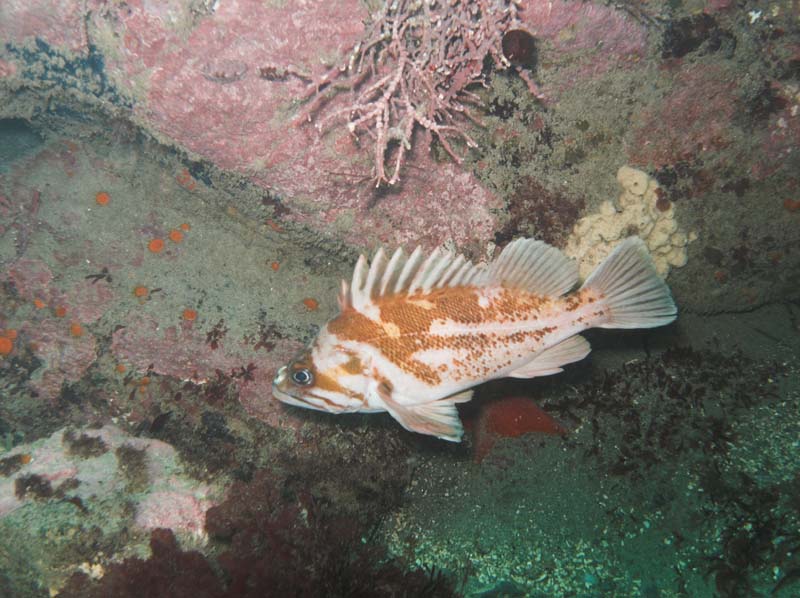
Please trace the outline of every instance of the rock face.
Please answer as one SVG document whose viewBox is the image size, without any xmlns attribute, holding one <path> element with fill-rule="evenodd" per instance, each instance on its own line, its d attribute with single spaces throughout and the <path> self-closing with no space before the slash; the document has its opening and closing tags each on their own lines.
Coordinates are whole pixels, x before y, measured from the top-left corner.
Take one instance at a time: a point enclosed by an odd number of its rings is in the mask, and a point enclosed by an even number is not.
<svg viewBox="0 0 800 598">
<path fill-rule="evenodd" d="M 188 154 L 185 184 L 209 183 L 236 197 L 225 203 L 250 218 L 272 217 L 359 247 L 419 243 L 429 247 L 450 241 L 479 255 L 488 240 L 504 241 L 516 233 L 507 227 L 510 202 L 526 180 L 553 194 L 566 192 L 585 199 L 589 215 L 610 198 L 617 168 L 628 163 L 654 177 L 669 201 L 700 200 L 679 211 L 679 230 L 695 230 L 702 240 L 686 252 L 690 266 L 701 254 L 726 256 L 724 260 L 684 269 L 688 289 L 707 288 L 686 298 L 698 309 L 742 309 L 784 295 L 795 280 L 772 286 L 771 262 L 788 268 L 796 257 L 787 249 L 796 212 L 782 209 L 783 202 L 797 202 L 790 152 L 800 141 L 797 90 L 781 75 L 780 66 L 796 64 L 796 50 L 781 32 L 791 21 L 791 11 L 775 10 L 744 31 L 726 3 L 710 2 L 702 16 L 674 17 L 664 32 L 644 25 L 660 10 L 656 5 L 635 16 L 598 4 L 535 0 L 520 3 L 511 21 L 495 20 L 498 30 L 485 30 L 486 48 L 458 50 L 454 58 L 494 61 L 494 72 L 485 74 L 429 63 L 446 90 L 459 89 L 458 76 L 488 83 L 488 92 L 472 85 L 480 110 L 460 97 L 447 123 L 478 141 L 476 150 L 450 138 L 467 162 L 458 166 L 429 129 L 417 124 L 411 136 L 386 128 L 397 141 L 387 144 L 387 166 L 401 146 L 406 153 L 398 182 L 375 189 L 377 117 L 373 114 L 351 134 L 345 125 L 366 116 L 351 90 L 325 85 L 364 48 L 358 44 L 384 21 L 416 8 L 404 4 L 370 16 L 361 2 L 264 3 L 254 0 L 196 5 L 182 0 L 164 2 L 90 3 L 9 0 L 3 3 L 0 35 L 6 42 L 0 53 L 0 91 L 4 117 L 58 116 L 86 108 L 112 114 L 116 120 L 131 120 L 152 136 Z M 535 44 L 525 65 L 513 64 L 490 50 L 492 37 L 511 25 L 530 33 Z M 775 66 L 754 82 L 737 77 L 729 58 L 756 64 L 761 33 L 771 40 L 766 50 Z M 364 79 L 345 77 L 362 94 L 372 84 L 380 92 L 390 83 L 364 71 Z M 737 220 L 758 201 L 764 201 L 745 231 Z M 407 88 L 425 81 L 419 73 L 406 72 L 399 78 Z M 704 227 L 728 231 L 721 240 L 704 233 Z M 485 128 L 476 127 L 460 113 L 469 109 Z M 486 4 L 492 12 L 509 7 L 500 0 Z M 337 110 L 342 118 L 317 126 Z M 47 105 L 41 90 L 60 100 Z"/>
<path fill-rule="evenodd" d="M 172 445 L 157 440 L 133 437 L 115 426 L 107 425 L 98 429 L 62 429 L 34 443 L 19 445 L 0 457 L 0 530 L 5 538 L 28 551 L 28 559 L 45 564 L 47 582 L 56 587 L 65 574 L 64 563 L 79 565 L 86 554 L 81 545 L 93 542 L 112 542 L 121 535 L 129 539 L 128 550 L 134 549 L 136 536 L 144 546 L 150 531 L 159 528 L 169 528 L 189 542 L 202 542 L 205 536 L 205 512 L 222 497 L 222 488 L 191 478 Z M 69 534 L 46 534 L 42 532 L 58 520 L 60 528 L 74 530 Z"/>
<path fill-rule="evenodd" d="M 14 47 L 8 68 L 24 72 L 31 55 L 21 49 L 36 44 L 38 53 L 67 63 L 77 76 L 64 83 L 131 108 L 135 119 L 162 138 L 224 169 L 239 173 L 279 196 L 292 211 L 285 218 L 335 235 L 351 243 L 423 243 L 431 246 L 450 240 L 463 245 L 492 238 L 503 201 L 479 183 L 472 174 L 449 163 L 450 159 L 433 160 L 425 139 L 416 139 L 401 179 L 385 196 L 368 183 L 374 176 L 368 136 L 359 148 L 343 126 L 322 136 L 313 126 L 292 121 L 309 81 L 292 73 L 303 73 L 313 81 L 333 66 L 344 63 L 364 32 L 363 22 L 369 18 L 362 3 L 351 1 L 343 3 L 268 4 L 254 0 L 216 5 L 205 12 L 197 12 L 184 1 L 175 0 L 163 3 L 130 2 L 123 7 L 91 7 L 82 15 L 79 3 L 40 3 L 34 7 L 10 2 L 5 33 Z M 579 52 L 595 45 L 602 30 L 606 45 L 589 60 L 577 60 L 573 77 L 587 77 L 644 51 L 643 28 L 621 15 L 604 7 L 574 10 L 568 3 L 532 2 L 520 12 L 520 23 L 542 39 L 551 40 L 557 50 Z M 347 106 L 347 94 L 337 94 L 326 108 L 330 112 Z M 564 29 L 587 32 L 588 36 L 563 37 Z M 503 1 L 489 4 L 502 11 Z"/>
</svg>

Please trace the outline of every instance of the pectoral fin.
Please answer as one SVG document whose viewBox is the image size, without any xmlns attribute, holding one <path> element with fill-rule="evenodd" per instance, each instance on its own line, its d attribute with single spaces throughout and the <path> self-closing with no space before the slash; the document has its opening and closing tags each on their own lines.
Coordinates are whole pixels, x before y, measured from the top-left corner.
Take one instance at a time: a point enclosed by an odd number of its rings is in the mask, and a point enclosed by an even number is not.
<svg viewBox="0 0 800 598">
<path fill-rule="evenodd" d="M 455 442 L 460 442 L 463 435 L 463 428 L 455 404 L 468 401 L 472 398 L 472 391 L 470 390 L 460 393 L 432 402 L 409 405 L 402 405 L 393 395 L 395 394 L 387 384 L 381 384 L 378 389 L 379 394 L 390 414 L 407 430 L 428 435 L 432 435 L 444 440 Z"/>
<path fill-rule="evenodd" d="M 540 352 L 529 362 L 508 374 L 509 377 L 520 378 L 530 378 L 555 374 L 563 371 L 561 366 L 581 360 L 591 351 L 590 344 L 582 337 L 577 335 L 564 340 Z"/>
</svg>

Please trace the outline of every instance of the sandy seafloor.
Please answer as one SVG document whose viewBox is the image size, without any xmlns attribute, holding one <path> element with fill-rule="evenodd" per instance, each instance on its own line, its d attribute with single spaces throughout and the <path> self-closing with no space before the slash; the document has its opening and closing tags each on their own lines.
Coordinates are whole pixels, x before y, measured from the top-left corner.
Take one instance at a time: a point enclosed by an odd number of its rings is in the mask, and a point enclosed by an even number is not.
<svg viewBox="0 0 800 598">
<path fill-rule="evenodd" d="M 588 336 L 595 347 L 590 359 L 559 376 L 527 386 L 526 391 L 571 430 L 564 438 L 531 435 L 501 440 L 481 463 L 472 462 L 470 449 L 417 441 L 380 416 L 347 418 L 311 417 L 309 425 L 347 433 L 372 427 L 401 439 L 410 473 L 400 499 L 381 515 L 377 538 L 410 566 L 434 567 L 449 576 L 459 591 L 471 596 L 758 596 L 794 596 L 800 591 L 792 579 L 800 567 L 800 466 L 797 458 L 800 433 L 800 306 L 778 302 L 745 313 L 710 316 L 682 313 L 674 326 L 650 333 L 595 332 Z M 96 358 L 76 380 L 63 365 L 63 388 L 57 397 L 33 397 L 26 376 L 38 377 L 35 347 L 26 346 L 26 339 L 53 317 L 54 304 L 38 308 L 6 282 L 0 299 L 5 328 L 19 329 L 14 351 L 0 369 L 0 429 L 7 454 L 63 427 L 111 422 L 139 437 L 159 436 L 154 413 L 187 412 L 171 438 L 204 433 L 190 414 L 203 409 L 220 414 L 237 442 L 236 457 L 263 464 L 297 441 L 263 433 L 264 424 L 248 416 L 230 393 L 219 402 L 177 405 L 169 377 L 134 369 L 135 379 L 114 369 L 126 360 L 112 351 L 110 338 L 121 323 L 155 321 L 161 326 L 189 326 L 181 317 L 186 306 L 198 311 L 193 325 L 205 334 L 224 319 L 227 339 L 241 339 L 253 331 L 265 311 L 282 336 L 306 339 L 335 310 L 335 282 L 349 270 L 353 258 L 324 248 L 316 256 L 294 231 L 246 222 L 234 212 L 205 209 L 202 181 L 189 190 L 177 159 L 138 140 L 112 142 L 100 135 L 43 138 L 23 126 L 3 131 L 4 143 L 21 144 L 2 163 L 4 194 L 41 190 L 36 213 L 15 217 L 20 227 L 2 237 L 0 254 L 5 269 L 23 259 L 46 262 L 52 272 L 51 290 L 81 285 L 106 285 L 111 293 L 99 316 L 84 328 L 96 339 Z M 141 534 L 123 537 L 107 527 L 115 554 L 80 553 L 71 564 L 64 555 L 85 530 L 80 513 L 65 515 L 57 498 L 33 499 L 1 519 L 0 579 L 15 592 L 47 593 L 75 568 L 108 567 L 108 561 L 133 553 L 146 555 Z M 191 225 L 181 241 L 154 255 L 145 248 L 149 239 L 184 223 Z M 208 504 L 217 501 L 236 472 L 211 468 L 205 474 Z M 186 461 L 218 460 L 217 447 L 200 439 Z M 201 533 L 178 535 L 185 547 L 214 552 Z M 144 301 L 132 293 L 136 285 L 162 289 Z M 107 266 L 114 280 L 85 278 Z M 95 196 L 101 189 L 111 196 L 107 206 L 98 205 Z M 152 379 L 145 393 L 136 384 L 145 373 Z M 54 545 L 62 552 L 57 564 L 48 560 Z M 320 302 L 314 311 L 302 302 L 309 296 Z"/>
</svg>

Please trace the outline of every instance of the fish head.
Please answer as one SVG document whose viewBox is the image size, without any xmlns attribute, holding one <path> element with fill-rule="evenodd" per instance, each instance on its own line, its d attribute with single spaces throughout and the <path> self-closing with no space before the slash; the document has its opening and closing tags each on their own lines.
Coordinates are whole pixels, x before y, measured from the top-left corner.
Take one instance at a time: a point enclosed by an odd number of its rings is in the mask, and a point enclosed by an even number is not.
<svg viewBox="0 0 800 598">
<path fill-rule="evenodd" d="M 355 351 L 344 347 L 339 343 L 334 335 L 323 329 L 313 343 L 287 365 L 280 368 L 273 381 L 273 395 L 282 402 L 295 406 L 333 413 L 343 413 L 369 410 L 365 399 L 371 380 L 364 362 Z"/>
</svg>

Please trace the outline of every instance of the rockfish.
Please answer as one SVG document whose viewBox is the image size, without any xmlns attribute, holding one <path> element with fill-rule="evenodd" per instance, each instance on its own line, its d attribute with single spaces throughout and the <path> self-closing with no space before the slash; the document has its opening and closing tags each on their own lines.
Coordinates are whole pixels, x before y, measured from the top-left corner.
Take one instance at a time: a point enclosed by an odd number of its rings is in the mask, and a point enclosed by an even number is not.
<svg viewBox="0 0 800 598">
<path fill-rule="evenodd" d="M 327 323 L 300 357 L 279 370 L 272 384 L 276 398 L 291 405 L 335 413 L 388 411 L 405 429 L 459 442 L 464 432 L 455 405 L 472 399 L 472 387 L 489 380 L 505 377 L 528 378 L 559 373 L 564 365 L 581 360 L 591 351 L 588 342 L 578 333 L 589 328 L 651 328 L 671 323 L 678 313 L 668 288 L 656 272 L 644 242 L 635 236 L 621 242 L 576 291 L 566 295 L 578 282 L 578 265 L 554 247 L 532 239 L 513 240 L 490 264 L 476 264 L 441 248 L 425 256 L 419 246 L 408 258 L 399 248 L 389 259 L 381 247 L 369 263 L 363 255 L 358 259 L 350 284 L 343 280 L 339 299 L 340 313 Z"/>
</svg>

